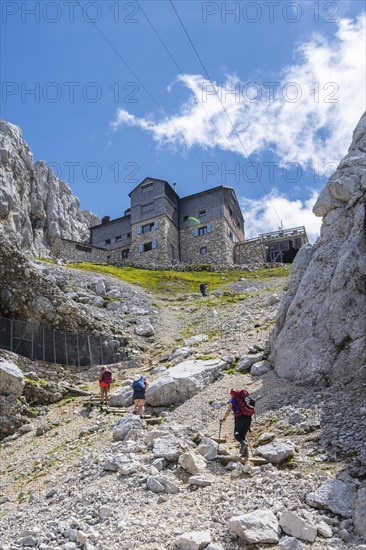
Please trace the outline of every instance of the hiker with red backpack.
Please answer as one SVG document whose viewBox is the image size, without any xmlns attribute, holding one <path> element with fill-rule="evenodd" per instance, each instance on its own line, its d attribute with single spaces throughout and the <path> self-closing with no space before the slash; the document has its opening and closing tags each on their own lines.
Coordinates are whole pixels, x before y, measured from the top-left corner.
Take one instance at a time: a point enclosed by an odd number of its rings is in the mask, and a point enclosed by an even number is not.
<svg viewBox="0 0 366 550">
<path fill-rule="evenodd" d="M 110 388 L 110 384 L 113 382 L 112 377 L 112 373 L 106 366 L 102 366 L 100 372 L 99 378 L 99 382 L 101 393 L 101 405 L 106 404 L 104 405 L 108 405 L 108 393 Z"/>
<path fill-rule="evenodd" d="M 228 406 L 224 416 L 219 420 L 221 425 L 232 412 L 234 416 L 234 437 L 241 445 L 239 453 L 247 458 L 248 454 L 248 446 L 245 440 L 251 425 L 252 416 L 255 412 L 255 400 L 250 397 L 248 390 L 237 390 L 231 389 L 230 392 L 231 397 L 228 402 Z"/>
</svg>

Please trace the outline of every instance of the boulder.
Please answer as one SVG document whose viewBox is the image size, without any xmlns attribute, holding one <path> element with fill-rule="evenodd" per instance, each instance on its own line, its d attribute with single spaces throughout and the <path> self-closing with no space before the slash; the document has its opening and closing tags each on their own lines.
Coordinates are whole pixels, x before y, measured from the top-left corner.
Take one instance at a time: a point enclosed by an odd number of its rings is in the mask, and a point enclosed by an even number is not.
<svg viewBox="0 0 366 550">
<path fill-rule="evenodd" d="M 183 451 L 182 450 L 179 439 L 173 436 L 167 436 L 169 437 L 158 438 L 154 441 L 153 452 L 154 455 L 159 458 L 164 458 L 170 462 L 176 462 Z"/>
<path fill-rule="evenodd" d="M 276 293 L 275 293 L 268 296 L 265 301 L 265 305 L 268 306 L 272 306 L 277 304 L 280 302 L 280 298 L 278 294 Z"/>
<path fill-rule="evenodd" d="M 146 400 L 149 405 L 154 406 L 163 406 L 176 405 L 182 403 L 197 393 L 202 389 L 217 379 L 224 368 L 226 363 L 219 359 L 205 361 L 201 360 L 188 360 L 178 364 L 170 369 L 160 378 L 154 381 L 148 388 L 146 392 Z"/>
<path fill-rule="evenodd" d="M 285 533 L 294 537 L 304 540 L 308 542 L 314 542 L 317 535 L 317 528 L 310 524 L 306 521 L 294 513 L 290 511 L 284 511 L 280 516 L 279 523 Z"/>
<path fill-rule="evenodd" d="M 178 460 L 179 465 L 184 469 L 192 474 L 196 474 L 200 472 L 205 469 L 207 464 L 205 460 L 202 456 L 197 454 L 192 451 L 188 451 L 188 452 L 181 454 Z"/>
<path fill-rule="evenodd" d="M 102 297 L 100 296 L 95 296 L 92 300 L 91 305 L 95 307 L 102 308 L 103 308 L 104 305 L 104 301 Z"/>
<path fill-rule="evenodd" d="M 205 334 L 198 334 L 184 340 L 184 345 L 187 346 L 191 346 L 208 340 L 208 336 Z"/>
<path fill-rule="evenodd" d="M 105 283 L 103 279 L 100 280 L 99 279 L 95 286 L 95 290 L 96 294 L 100 297 L 104 297 L 106 294 L 106 290 Z"/>
<path fill-rule="evenodd" d="M 263 444 L 270 443 L 275 438 L 275 434 L 274 434 L 270 432 L 263 432 L 258 438 L 256 443 L 259 445 L 265 445 Z"/>
<path fill-rule="evenodd" d="M 179 492 L 179 488 L 173 482 L 169 481 L 167 477 L 162 475 L 158 475 L 154 476 L 148 476 L 146 483 L 147 483 L 147 489 L 155 493 L 160 493 L 175 494 Z"/>
<path fill-rule="evenodd" d="M 250 373 L 253 376 L 260 376 L 264 374 L 265 374 L 271 370 L 271 366 L 269 362 L 265 360 L 258 362 L 251 366 Z"/>
<path fill-rule="evenodd" d="M 281 440 L 275 440 L 267 444 L 257 447 L 256 452 L 258 454 L 273 464 L 278 464 L 291 457 L 295 456 L 295 450 L 294 446 L 291 441 Z"/>
<path fill-rule="evenodd" d="M 113 441 L 119 441 L 124 440 L 129 431 L 132 429 L 138 430 L 144 428 L 144 423 L 140 417 L 135 415 L 128 415 L 119 420 L 115 426 L 113 432 Z"/>
<path fill-rule="evenodd" d="M 20 396 L 22 395 L 25 382 L 24 381 L 24 376 L 22 372 L 14 363 L 4 360 L 0 358 L 0 394 L 6 396 L 11 395 Z"/>
<path fill-rule="evenodd" d="M 336 514 L 346 518 L 353 517 L 355 511 L 356 499 L 356 489 L 355 485 L 335 479 L 325 481 L 317 490 L 306 494 L 306 503 L 312 507 L 328 510 Z"/>
<path fill-rule="evenodd" d="M 188 481 L 189 485 L 201 487 L 204 487 L 212 485 L 213 481 L 207 478 L 202 475 L 196 475 L 189 477 Z"/>
<path fill-rule="evenodd" d="M 207 460 L 213 460 L 217 458 L 218 452 L 218 444 L 214 441 L 211 439 L 207 437 L 203 437 L 200 442 L 196 450 Z"/>
<path fill-rule="evenodd" d="M 175 540 L 175 544 L 179 550 L 201 550 L 207 547 L 211 542 L 211 538 L 210 531 L 207 530 L 203 531 L 197 531 L 187 532 L 179 536 Z"/>
<path fill-rule="evenodd" d="M 277 543 L 279 540 L 279 524 L 276 517 L 272 511 L 265 509 L 259 509 L 252 512 L 233 517 L 228 522 L 228 527 L 230 532 L 238 536 L 243 540 L 251 544 L 264 543 Z"/>
<path fill-rule="evenodd" d="M 252 366 L 254 364 L 262 360 L 264 356 L 260 353 L 257 354 L 245 355 L 244 355 L 239 358 L 237 365 L 237 369 L 243 372 L 244 371 L 249 370 Z"/>
<path fill-rule="evenodd" d="M 138 325 L 135 329 L 135 334 L 139 336 L 147 337 L 152 336 L 155 334 L 155 330 L 150 322 L 145 322 L 143 323 Z"/>
<path fill-rule="evenodd" d="M 119 389 L 112 393 L 109 398 L 109 405 L 114 407 L 127 407 L 133 404 L 133 400 L 132 399 L 133 395 L 133 391 L 131 387 L 127 386 Z"/>
</svg>

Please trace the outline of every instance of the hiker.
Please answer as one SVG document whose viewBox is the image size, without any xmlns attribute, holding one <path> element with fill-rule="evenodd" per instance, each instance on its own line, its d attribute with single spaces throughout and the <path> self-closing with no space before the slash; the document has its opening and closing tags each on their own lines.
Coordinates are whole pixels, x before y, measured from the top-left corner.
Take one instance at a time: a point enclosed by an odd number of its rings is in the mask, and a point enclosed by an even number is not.
<svg viewBox="0 0 366 550">
<path fill-rule="evenodd" d="M 106 366 L 102 366 L 100 372 L 99 378 L 99 382 L 101 393 L 101 405 L 105 404 L 108 405 L 108 393 L 110 388 L 110 384 L 113 382 L 112 377 L 112 373 Z"/>
<path fill-rule="evenodd" d="M 133 414 L 138 414 L 141 418 L 144 416 L 145 406 L 145 391 L 148 385 L 147 381 L 143 375 L 137 374 L 134 378 L 134 380 L 131 386 L 133 390 L 133 397 L 134 409 Z"/>
<path fill-rule="evenodd" d="M 202 283 L 201 285 L 200 283 L 200 289 L 202 296 L 202 297 L 206 297 L 207 296 L 206 291 L 206 289 L 208 285 L 206 283 Z"/>
<path fill-rule="evenodd" d="M 247 390 L 240 390 L 236 391 L 231 388 L 230 393 L 231 397 L 228 402 L 228 406 L 224 416 L 220 419 L 220 423 L 224 422 L 229 415 L 233 413 L 235 419 L 234 428 L 234 437 L 241 445 L 239 453 L 243 456 L 248 456 L 248 446 L 245 440 L 251 424 L 252 416 L 255 411 L 255 401 L 250 396 Z"/>
</svg>

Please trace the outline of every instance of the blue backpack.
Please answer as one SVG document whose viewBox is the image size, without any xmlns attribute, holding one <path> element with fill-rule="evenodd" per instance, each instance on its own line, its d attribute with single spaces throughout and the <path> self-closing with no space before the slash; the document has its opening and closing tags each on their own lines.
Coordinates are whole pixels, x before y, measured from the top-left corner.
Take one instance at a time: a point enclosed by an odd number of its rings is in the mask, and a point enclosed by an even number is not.
<svg viewBox="0 0 366 550">
<path fill-rule="evenodd" d="M 143 376 L 141 376 L 139 380 L 133 382 L 132 385 L 132 389 L 137 390 L 145 389 L 145 381 Z"/>
</svg>

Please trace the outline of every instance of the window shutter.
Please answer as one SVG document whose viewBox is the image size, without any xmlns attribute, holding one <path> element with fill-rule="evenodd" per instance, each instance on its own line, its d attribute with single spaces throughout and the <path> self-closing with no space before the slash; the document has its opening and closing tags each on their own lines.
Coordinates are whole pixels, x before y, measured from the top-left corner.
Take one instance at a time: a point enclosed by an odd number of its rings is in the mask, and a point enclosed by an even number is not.
<svg viewBox="0 0 366 550">
<path fill-rule="evenodd" d="M 212 226 L 213 225 L 209 224 L 207 226 L 207 233 L 211 232 L 212 230 Z"/>
<path fill-rule="evenodd" d="M 198 236 L 198 228 L 195 228 L 193 231 L 193 235 L 196 236 Z"/>
<path fill-rule="evenodd" d="M 158 229 L 159 227 L 159 221 L 155 221 L 154 224 L 154 229 Z"/>
<path fill-rule="evenodd" d="M 152 249 L 156 249 L 157 245 L 157 241 L 155 240 L 153 240 L 152 243 Z"/>
<path fill-rule="evenodd" d="M 136 229 L 136 234 L 139 235 L 141 234 L 141 228 L 139 225 Z"/>
<path fill-rule="evenodd" d="M 143 249 L 143 248 L 142 244 L 139 244 L 138 247 L 138 252 L 141 253 Z"/>
</svg>

